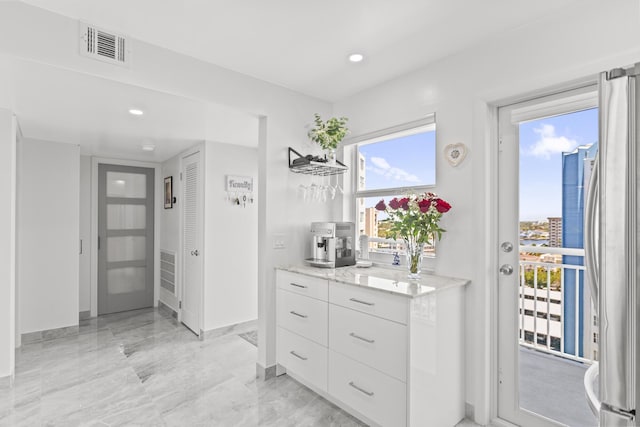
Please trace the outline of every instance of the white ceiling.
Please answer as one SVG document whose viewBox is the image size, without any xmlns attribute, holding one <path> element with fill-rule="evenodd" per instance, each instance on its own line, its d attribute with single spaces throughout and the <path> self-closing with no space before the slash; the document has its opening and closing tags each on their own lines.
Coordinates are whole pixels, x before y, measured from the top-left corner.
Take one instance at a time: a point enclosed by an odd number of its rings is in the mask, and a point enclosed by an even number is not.
<svg viewBox="0 0 640 427">
<path fill-rule="evenodd" d="M 434 61 L 504 34 L 511 29 L 530 23 L 580 0 L 329 0 L 312 2 L 303 0 L 161 0 L 113 0 L 103 1 L 71 0 L 22 0 L 39 7 L 267 81 L 328 101 L 335 101 L 422 67 Z M 221 106 L 175 96 L 25 60 L 14 59 L 15 109 L 24 137 L 79 144 L 83 154 L 151 161 L 162 161 L 201 141 L 208 140 L 256 147 L 258 138 L 258 118 Z M 350 64 L 346 57 L 353 52 L 362 52 L 366 57 L 362 63 Z M 130 108 L 142 108 L 146 113 L 141 117 L 133 117 L 126 111 Z M 154 144 L 157 150 L 150 153 L 141 150 L 143 144 Z"/>
<path fill-rule="evenodd" d="M 439 59 L 488 40 L 507 31 L 534 21 L 580 0 L 328 0 L 320 1 L 298 0 L 161 0 L 111 0 L 103 1 L 71 0 L 22 0 L 28 3 L 197 58 L 242 73 L 329 101 L 335 101 L 417 69 Z M 361 52 L 367 57 L 360 64 L 350 64 L 346 56 L 353 52 Z"/>
<path fill-rule="evenodd" d="M 33 62 L 17 60 L 12 63 L 13 87 L 15 98 L 15 111 L 24 137 L 80 145 L 82 154 L 145 161 L 163 161 L 199 142 L 207 140 L 256 147 L 258 139 L 258 117 L 213 104 L 172 95 Z M 131 108 L 138 108 L 144 111 L 143 116 L 133 116 L 127 111 Z M 155 151 L 149 152 L 141 150 L 144 144 L 156 145 Z"/>
</svg>

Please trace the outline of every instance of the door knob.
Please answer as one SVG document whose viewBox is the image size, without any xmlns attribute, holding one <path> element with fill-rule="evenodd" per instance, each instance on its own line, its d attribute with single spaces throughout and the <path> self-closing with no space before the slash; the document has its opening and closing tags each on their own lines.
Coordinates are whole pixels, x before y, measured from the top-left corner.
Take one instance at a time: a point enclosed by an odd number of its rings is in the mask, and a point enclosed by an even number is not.
<svg viewBox="0 0 640 427">
<path fill-rule="evenodd" d="M 510 242 L 509 242 L 506 241 L 501 244 L 501 248 L 503 252 L 508 253 L 512 251 L 513 249 L 513 244 Z"/>
<path fill-rule="evenodd" d="M 507 276 L 512 274 L 513 272 L 513 268 L 511 265 L 507 264 L 503 264 L 500 268 L 499 270 L 500 274 L 505 275 Z"/>
</svg>

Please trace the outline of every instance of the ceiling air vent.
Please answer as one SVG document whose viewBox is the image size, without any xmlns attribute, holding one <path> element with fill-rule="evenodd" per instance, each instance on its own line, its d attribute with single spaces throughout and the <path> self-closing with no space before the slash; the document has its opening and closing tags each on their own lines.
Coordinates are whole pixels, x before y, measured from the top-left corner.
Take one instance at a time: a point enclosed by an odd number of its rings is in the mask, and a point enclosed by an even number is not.
<svg viewBox="0 0 640 427">
<path fill-rule="evenodd" d="M 111 63 L 122 65 L 128 65 L 130 58 L 130 51 L 128 48 L 128 41 L 124 36 L 113 33 L 85 23 L 80 23 L 80 53 L 85 56 L 95 59 Z"/>
</svg>

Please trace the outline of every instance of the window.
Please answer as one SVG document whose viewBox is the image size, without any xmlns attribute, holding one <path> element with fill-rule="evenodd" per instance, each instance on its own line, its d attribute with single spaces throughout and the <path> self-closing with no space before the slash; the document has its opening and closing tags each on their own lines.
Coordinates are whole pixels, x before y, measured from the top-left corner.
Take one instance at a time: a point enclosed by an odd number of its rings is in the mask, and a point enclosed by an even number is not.
<svg viewBox="0 0 640 427">
<path fill-rule="evenodd" d="M 361 137 L 351 142 L 353 163 L 357 165 L 354 178 L 354 199 L 356 226 L 359 234 L 369 236 L 369 252 L 383 254 L 404 253 L 402 242 L 396 242 L 387 238 L 389 223 L 385 214 L 375 209 L 376 203 L 382 199 L 388 201 L 394 197 L 400 197 L 409 193 L 418 194 L 433 190 L 435 185 L 436 167 L 435 116 L 431 115 L 426 119 L 396 128 Z M 427 247 L 427 253 L 434 254 L 434 247 Z"/>
</svg>

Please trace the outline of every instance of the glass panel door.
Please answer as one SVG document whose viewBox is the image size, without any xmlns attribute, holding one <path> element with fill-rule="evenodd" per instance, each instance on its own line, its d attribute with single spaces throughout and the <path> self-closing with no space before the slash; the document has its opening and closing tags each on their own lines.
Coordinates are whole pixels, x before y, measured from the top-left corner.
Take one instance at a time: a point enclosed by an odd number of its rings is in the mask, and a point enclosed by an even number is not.
<svg viewBox="0 0 640 427">
<path fill-rule="evenodd" d="M 597 335 L 593 326 L 597 320 L 585 285 L 584 264 L 583 229 L 585 199 L 592 163 L 598 147 L 598 109 L 588 105 L 577 109 L 571 102 L 565 111 L 555 108 L 563 105 L 563 96 L 558 95 L 500 109 L 499 190 L 499 261 L 500 274 L 498 286 L 499 308 L 498 323 L 499 389 L 498 415 L 516 425 L 539 426 L 564 425 L 577 427 L 597 425 L 597 420 L 588 408 L 583 382 L 585 372 L 597 356 Z"/>
<path fill-rule="evenodd" d="M 99 168 L 99 192 L 98 215 L 99 226 L 98 285 L 98 315 L 149 307 L 153 306 L 153 285 L 154 181 L 154 169 L 101 164 Z"/>
</svg>

